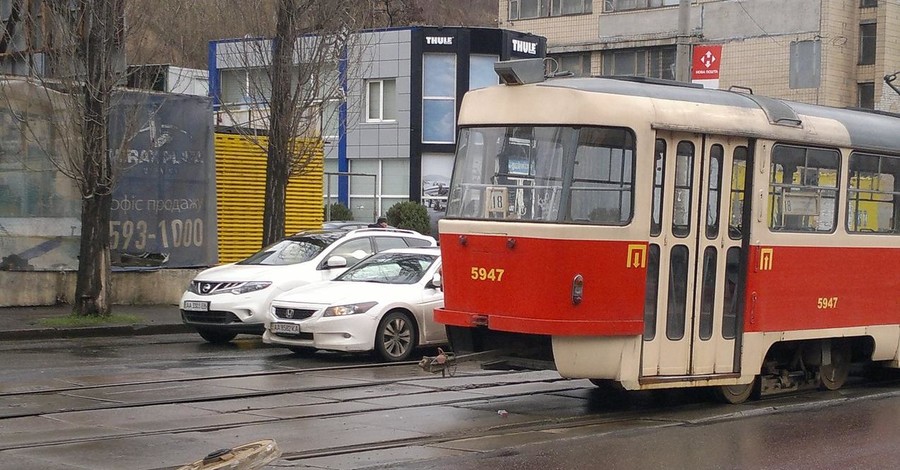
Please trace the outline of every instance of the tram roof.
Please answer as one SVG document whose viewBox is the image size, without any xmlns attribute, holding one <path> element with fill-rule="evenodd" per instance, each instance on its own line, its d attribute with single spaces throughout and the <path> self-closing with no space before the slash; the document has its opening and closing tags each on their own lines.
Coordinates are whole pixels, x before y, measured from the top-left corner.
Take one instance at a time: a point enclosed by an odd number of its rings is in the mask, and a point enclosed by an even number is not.
<svg viewBox="0 0 900 470">
<path fill-rule="evenodd" d="M 803 116 L 807 116 L 834 120 L 846 128 L 854 148 L 900 153 L 900 115 L 864 110 L 838 108 L 794 102 L 733 91 L 719 90 L 650 81 L 614 78 L 587 77 L 549 79 L 535 85 L 565 88 L 591 92 L 643 97 L 654 99 L 755 109 L 760 109 L 766 113 L 772 125 L 796 126 Z"/>
</svg>

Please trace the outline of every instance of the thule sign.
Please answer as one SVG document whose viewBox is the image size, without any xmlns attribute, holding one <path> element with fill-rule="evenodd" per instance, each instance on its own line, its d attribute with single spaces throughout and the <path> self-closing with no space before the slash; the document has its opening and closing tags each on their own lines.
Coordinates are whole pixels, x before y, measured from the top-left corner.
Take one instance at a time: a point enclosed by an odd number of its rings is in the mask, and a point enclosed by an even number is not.
<svg viewBox="0 0 900 470">
<path fill-rule="evenodd" d="M 453 45 L 453 37 L 426 37 L 426 43 L 429 45 Z"/>
<path fill-rule="evenodd" d="M 512 41 L 512 48 L 513 52 L 523 53 L 533 55 L 537 55 L 537 43 L 530 42 L 514 39 Z"/>
</svg>

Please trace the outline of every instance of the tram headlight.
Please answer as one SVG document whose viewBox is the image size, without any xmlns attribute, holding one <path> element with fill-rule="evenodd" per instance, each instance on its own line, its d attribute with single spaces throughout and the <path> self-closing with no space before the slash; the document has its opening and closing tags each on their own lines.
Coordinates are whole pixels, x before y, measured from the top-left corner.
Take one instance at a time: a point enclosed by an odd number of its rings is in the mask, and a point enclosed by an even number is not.
<svg viewBox="0 0 900 470">
<path fill-rule="evenodd" d="M 572 284 L 572 302 L 574 306 L 580 304 L 583 298 L 584 282 L 582 275 L 579 274 L 574 277 Z"/>
</svg>

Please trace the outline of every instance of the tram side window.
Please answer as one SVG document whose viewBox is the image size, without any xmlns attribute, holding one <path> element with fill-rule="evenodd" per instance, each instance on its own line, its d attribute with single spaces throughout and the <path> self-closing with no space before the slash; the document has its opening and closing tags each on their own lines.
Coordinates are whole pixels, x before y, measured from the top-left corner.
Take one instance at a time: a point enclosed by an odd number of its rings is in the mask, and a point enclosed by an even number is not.
<svg viewBox="0 0 900 470">
<path fill-rule="evenodd" d="M 662 212 L 663 194 L 665 175 L 665 165 L 666 143 L 665 139 L 657 139 L 656 144 L 654 162 L 654 174 L 651 221 L 651 236 L 656 236 L 660 235 L 662 228 Z"/>
<path fill-rule="evenodd" d="M 831 150 L 778 144 L 773 147 L 770 174 L 768 225 L 772 231 L 832 232 L 836 224 L 836 214 L 837 184 L 840 156 L 837 151 Z"/>
<path fill-rule="evenodd" d="M 667 339 L 675 341 L 682 339 L 685 331 L 685 321 L 687 294 L 688 260 L 688 248 L 683 245 L 676 245 L 671 250 L 670 260 L 669 285 L 666 326 L 666 335 Z"/>
<path fill-rule="evenodd" d="M 656 326 L 658 310 L 659 275 L 660 253 L 660 246 L 656 244 L 650 244 L 648 257 L 645 298 L 644 315 L 644 328 L 643 339 L 647 341 L 653 340 L 656 334 Z"/>
<path fill-rule="evenodd" d="M 623 129 L 601 128 L 581 128 L 576 151 L 571 188 L 569 192 L 569 203 L 568 220 L 603 225 L 626 225 L 631 219 L 633 208 L 634 138 L 631 132 Z"/>
<path fill-rule="evenodd" d="M 713 239 L 717 237 L 719 233 L 720 217 L 721 179 L 721 170 L 724 153 L 723 146 L 716 144 L 711 147 L 710 152 L 709 171 L 707 189 L 707 212 L 706 233 L 707 239 Z"/>
<path fill-rule="evenodd" d="M 895 183 L 900 175 L 900 158 L 857 153 L 850 155 L 849 166 L 847 230 L 852 233 L 886 233 L 895 234 L 900 233 L 898 222 L 900 218 L 900 192 Z"/>
<path fill-rule="evenodd" d="M 741 238 L 742 234 L 742 219 L 744 190 L 747 172 L 747 147 L 740 146 L 735 148 L 733 155 L 731 174 L 730 196 L 728 229 L 730 238 L 736 240 Z"/>
<path fill-rule="evenodd" d="M 731 247 L 726 253 L 725 285 L 725 289 L 722 308 L 723 312 L 722 337 L 726 339 L 732 339 L 736 337 L 737 331 L 738 295 L 737 288 L 740 270 L 740 247 Z"/>
<path fill-rule="evenodd" d="M 694 153 L 694 144 L 688 141 L 680 141 L 677 147 L 675 170 L 675 181 L 672 229 L 674 235 L 678 237 L 685 237 L 689 235 L 691 230 L 691 208 Z"/>
<path fill-rule="evenodd" d="M 717 264 L 717 248 L 710 246 L 704 249 L 701 298 L 700 307 L 699 336 L 701 340 L 708 340 L 712 337 L 716 289 L 715 291 Z"/>
</svg>

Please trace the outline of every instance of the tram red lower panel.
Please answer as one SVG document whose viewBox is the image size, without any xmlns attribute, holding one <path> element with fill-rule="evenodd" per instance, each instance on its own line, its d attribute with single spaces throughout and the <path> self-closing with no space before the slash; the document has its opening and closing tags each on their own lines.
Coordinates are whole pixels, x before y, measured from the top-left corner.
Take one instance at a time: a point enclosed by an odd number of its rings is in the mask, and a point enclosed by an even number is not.
<svg viewBox="0 0 900 470">
<path fill-rule="evenodd" d="M 553 240 L 497 235 L 461 235 L 445 234 L 440 237 L 443 260 L 445 307 L 435 311 L 435 320 L 449 325 L 466 326 L 484 325 L 496 330 L 523 333 L 559 335 L 641 335 L 646 269 L 647 242 L 618 241 Z M 577 275 L 583 280 L 583 296 L 577 300 L 572 297 Z"/>
<path fill-rule="evenodd" d="M 755 246 L 751 248 L 744 324 L 746 332 L 788 331 L 890 324 L 900 324 L 900 248 L 795 247 L 775 246 Z"/>
</svg>

